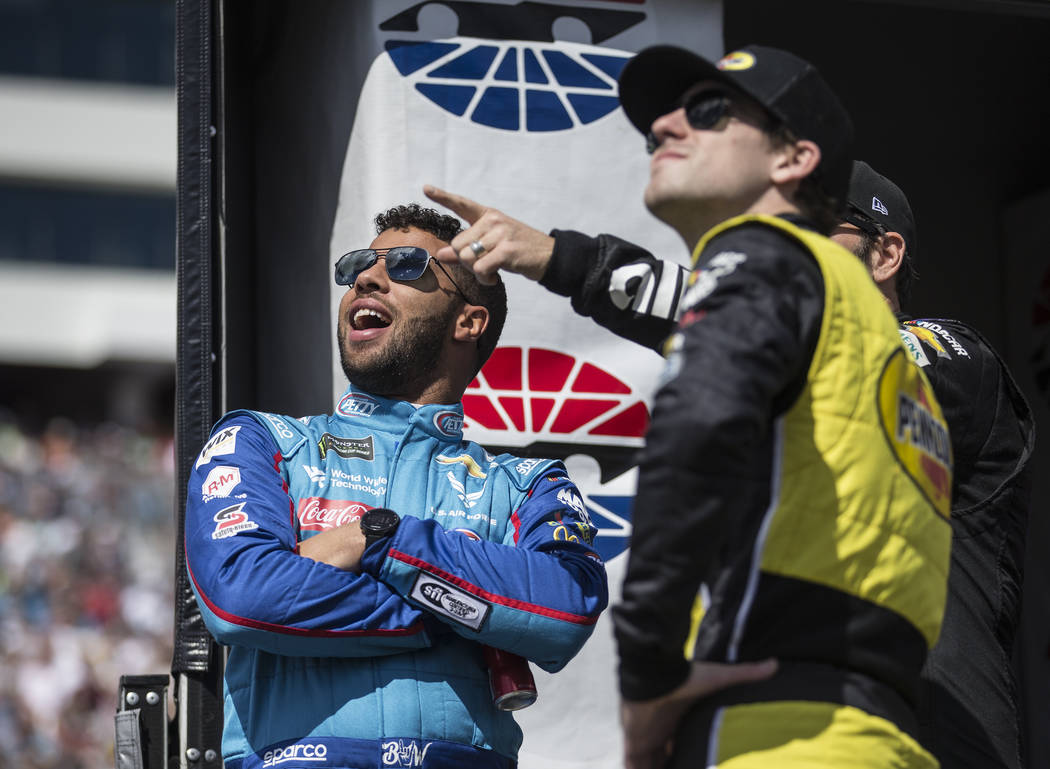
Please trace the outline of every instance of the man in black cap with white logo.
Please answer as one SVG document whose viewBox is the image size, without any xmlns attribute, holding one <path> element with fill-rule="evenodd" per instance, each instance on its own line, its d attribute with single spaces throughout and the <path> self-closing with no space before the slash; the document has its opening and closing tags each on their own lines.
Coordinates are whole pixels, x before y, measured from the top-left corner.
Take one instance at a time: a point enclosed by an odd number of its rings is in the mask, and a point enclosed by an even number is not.
<svg viewBox="0 0 1050 769">
<path fill-rule="evenodd" d="M 1017 769 L 1024 766 L 1016 682 L 1012 663 L 1013 641 L 1020 618 L 1025 542 L 1030 493 L 1034 419 L 1023 396 L 999 355 L 975 329 L 957 320 L 937 318 L 914 319 L 901 311 L 907 305 L 916 275 L 915 256 L 918 245 L 914 218 L 908 200 L 898 186 L 860 160 L 853 165 L 846 218 L 831 237 L 857 255 L 869 270 L 901 324 L 900 333 L 907 349 L 929 378 L 949 424 L 954 458 L 952 516 L 953 539 L 949 590 L 941 636 L 926 662 L 920 694 L 920 739 L 946 769 Z"/>
<path fill-rule="evenodd" d="M 813 65 L 785 51 L 750 45 L 713 63 L 683 49 L 659 46 L 639 52 L 620 75 L 620 98 L 630 122 L 647 137 L 652 158 L 644 202 L 652 213 L 677 231 L 693 253 L 693 270 L 683 282 L 679 271 L 617 238 L 555 230 L 550 238 L 500 213 L 432 187 L 424 191 L 472 224 L 437 256 L 460 259 L 484 280 L 499 268 L 521 273 L 572 299 L 574 308 L 627 338 L 662 349 L 668 359 L 640 463 L 630 558 L 621 603 L 614 609 L 627 766 L 812 767 L 935 767 L 935 759 L 918 743 L 914 705 L 920 669 L 940 630 L 948 572 L 951 459 L 947 429 L 928 382 L 900 345 L 896 322 L 865 270 L 849 252 L 825 237 L 841 221 L 852 160 L 850 119 Z M 771 672 L 757 661 L 777 659 L 773 676 L 715 691 L 726 682 Z"/>
</svg>

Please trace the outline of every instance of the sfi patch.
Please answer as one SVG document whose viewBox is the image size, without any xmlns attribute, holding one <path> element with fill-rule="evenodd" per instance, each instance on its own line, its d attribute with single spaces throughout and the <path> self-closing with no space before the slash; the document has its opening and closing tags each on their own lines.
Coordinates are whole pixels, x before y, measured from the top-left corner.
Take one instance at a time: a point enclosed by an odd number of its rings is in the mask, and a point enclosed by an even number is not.
<svg viewBox="0 0 1050 769">
<path fill-rule="evenodd" d="M 335 436 L 326 432 L 321 437 L 317 443 L 322 459 L 326 457 L 328 451 L 333 451 L 342 458 L 349 459 L 359 459 L 367 461 L 374 461 L 374 438 L 370 435 L 364 438 L 350 438 Z"/>
<path fill-rule="evenodd" d="M 721 59 L 717 64 L 717 69 L 727 71 L 737 71 L 749 69 L 755 65 L 755 57 L 750 53 L 742 51 L 736 51 L 728 54 Z"/>
<path fill-rule="evenodd" d="M 214 515 L 213 519 L 217 525 L 211 536 L 213 540 L 225 539 L 245 531 L 257 529 L 258 524 L 250 520 L 244 511 L 245 503 L 241 502 L 225 508 Z"/>
<path fill-rule="evenodd" d="M 447 617 L 457 623 L 473 630 L 478 631 L 491 610 L 491 605 L 468 592 L 426 572 L 419 572 L 409 596 L 427 607 L 435 613 Z"/>
<path fill-rule="evenodd" d="M 905 349 L 899 348 L 891 356 L 881 374 L 878 386 L 878 401 L 881 422 L 889 444 L 899 463 L 931 503 L 939 514 L 946 518 L 950 516 L 952 455 L 948 427 L 928 381 L 919 368 L 909 360 Z"/>
</svg>

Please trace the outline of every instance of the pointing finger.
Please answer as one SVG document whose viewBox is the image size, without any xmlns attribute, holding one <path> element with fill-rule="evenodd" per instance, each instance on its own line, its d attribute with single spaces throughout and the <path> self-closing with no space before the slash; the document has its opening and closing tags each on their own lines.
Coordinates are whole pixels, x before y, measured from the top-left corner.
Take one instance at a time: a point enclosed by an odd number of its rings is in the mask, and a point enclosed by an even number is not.
<svg viewBox="0 0 1050 769">
<path fill-rule="evenodd" d="M 451 210 L 472 225 L 486 212 L 486 207 L 466 197 L 440 189 L 432 185 L 424 185 L 423 191 L 426 196 L 435 202 Z"/>
</svg>

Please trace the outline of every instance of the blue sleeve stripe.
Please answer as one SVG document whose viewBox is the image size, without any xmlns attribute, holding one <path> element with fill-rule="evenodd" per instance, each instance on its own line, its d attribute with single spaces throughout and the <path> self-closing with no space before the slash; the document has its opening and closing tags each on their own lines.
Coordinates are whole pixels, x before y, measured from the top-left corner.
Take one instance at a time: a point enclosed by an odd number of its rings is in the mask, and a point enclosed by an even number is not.
<svg viewBox="0 0 1050 769">
<path fill-rule="evenodd" d="M 599 615 L 589 616 L 570 613 L 495 594 L 485 590 L 420 559 L 392 548 L 386 556 L 439 577 L 491 603 L 570 623 L 588 625 L 596 623 Z"/>
<path fill-rule="evenodd" d="M 405 636 L 414 635 L 424 631 L 424 626 L 421 620 L 406 628 L 349 630 L 323 630 L 302 628 L 275 624 L 237 616 L 225 611 L 216 605 L 204 592 L 187 563 L 187 568 L 198 597 L 215 617 L 234 626 L 250 628 L 289 635 L 319 637 Z"/>
</svg>

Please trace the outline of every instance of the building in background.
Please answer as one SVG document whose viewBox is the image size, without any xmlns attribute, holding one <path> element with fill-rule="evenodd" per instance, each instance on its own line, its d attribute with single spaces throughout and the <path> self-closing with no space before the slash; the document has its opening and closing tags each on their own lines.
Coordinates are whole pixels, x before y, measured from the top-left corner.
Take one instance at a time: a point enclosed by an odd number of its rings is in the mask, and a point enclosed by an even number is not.
<svg viewBox="0 0 1050 769">
<path fill-rule="evenodd" d="M 0 227 L 0 402 L 38 427 L 53 413 L 94 421 L 107 419 L 150 429 L 170 430 L 175 338 L 175 181 L 174 0 L 0 0 Z"/>
<path fill-rule="evenodd" d="M 172 559 L 174 480 L 172 463 L 175 333 L 175 175 L 174 0 L 0 0 L 0 738 L 2 767 L 98 769 L 113 767 L 113 715 L 120 674 L 166 670 L 171 658 L 173 571 Z"/>
</svg>

